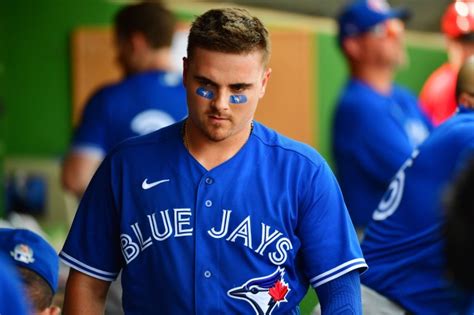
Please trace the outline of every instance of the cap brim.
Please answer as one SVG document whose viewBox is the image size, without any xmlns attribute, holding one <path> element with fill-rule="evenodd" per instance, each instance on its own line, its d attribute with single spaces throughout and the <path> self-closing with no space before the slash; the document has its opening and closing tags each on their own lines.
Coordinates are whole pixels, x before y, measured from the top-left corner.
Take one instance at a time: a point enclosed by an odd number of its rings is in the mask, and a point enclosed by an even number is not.
<svg viewBox="0 0 474 315">
<path fill-rule="evenodd" d="M 397 18 L 401 20 L 406 21 L 410 20 L 412 17 L 412 12 L 407 8 L 401 7 L 403 8 L 400 8 L 392 9 L 388 15 L 391 18 Z"/>
</svg>

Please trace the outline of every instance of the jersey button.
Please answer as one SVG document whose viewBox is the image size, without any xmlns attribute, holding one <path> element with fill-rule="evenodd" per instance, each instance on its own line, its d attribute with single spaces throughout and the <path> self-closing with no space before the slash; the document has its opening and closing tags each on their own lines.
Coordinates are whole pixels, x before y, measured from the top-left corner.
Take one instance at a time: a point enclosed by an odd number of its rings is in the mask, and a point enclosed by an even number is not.
<svg viewBox="0 0 474 315">
<path fill-rule="evenodd" d="M 209 208 L 210 207 L 212 206 L 212 201 L 210 200 L 206 200 L 205 202 L 205 206 Z"/>
<path fill-rule="evenodd" d="M 205 278 L 210 278 L 212 275 L 210 271 L 208 270 L 207 269 L 204 273 Z"/>
<path fill-rule="evenodd" d="M 214 182 L 212 178 L 208 177 L 205 179 L 205 183 L 209 185 L 213 184 L 213 182 Z"/>
</svg>

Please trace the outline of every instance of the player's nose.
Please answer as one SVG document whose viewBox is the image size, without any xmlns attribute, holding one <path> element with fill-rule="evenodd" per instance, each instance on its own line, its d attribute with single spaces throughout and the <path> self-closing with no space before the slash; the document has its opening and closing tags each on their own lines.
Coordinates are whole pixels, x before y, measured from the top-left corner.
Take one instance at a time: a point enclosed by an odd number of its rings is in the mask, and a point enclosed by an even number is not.
<svg viewBox="0 0 474 315">
<path fill-rule="evenodd" d="M 211 104 L 217 111 L 224 111 L 229 109 L 229 99 L 230 95 L 224 91 L 220 91 L 216 93 L 216 95 Z"/>
</svg>

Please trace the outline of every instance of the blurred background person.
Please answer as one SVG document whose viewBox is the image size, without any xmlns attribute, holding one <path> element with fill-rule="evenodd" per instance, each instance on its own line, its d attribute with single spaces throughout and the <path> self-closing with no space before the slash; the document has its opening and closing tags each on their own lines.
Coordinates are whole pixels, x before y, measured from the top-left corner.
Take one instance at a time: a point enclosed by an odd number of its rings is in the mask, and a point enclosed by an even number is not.
<svg viewBox="0 0 474 315">
<path fill-rule="evenodd" d="M 350 3 L 342 9 L 338 19 L 339 31 L 338 36 L 339 44 L 349 67 L 350 77 L 341 93 L 336 109 L 333 125 L 333 149 L 336 165 L 336 171 L 352 220 L 356 227 L 361 228 L 367 224 L 371 214 L 377 205 L 393 175 L 415 147 L 425 139 L 431 129 L 431 125 L 420 109 L 416 97 L 406 89 L 394 83 L 393 79 L 397 68 L 405 62 L 404 33 L 404 24 L 402 20 L 408 18 L 409 12 L 402 9 L 392 10 L 385 1 L 358 0 Z"/>
<path fill-rule="evenodd" d="M 114 25 L 115 45 L 118 64 L 122 70 L 124 77 L 122 81 L 105 87 L 95 93 L 85 107 L 80 124 L 75 131 L 70 150 L 64 161 L 62 171 L 62 181 L 64 188 L 77 196 L 81 197 L 94 173 L 107 152 L 124 139 L 134 136 L 143 135 L 169 125 L 187 116 L 186 98 L 182 80 L 182 74 L 173 68 L 172 43 L 176 28 L 176 16 L 159 1 L 142 1 L 122 7 L 115 16 Z M 121 297 L 122 293 L 120 281 L 115 281 L 110 288 L 106 308 L 106 314 L 121 314 Z"/>
<path fill-rule="evenodd" d="M 381 304 L 385 305 L 390 309 L 417 314 L 455 314 L 468 302 L 463 294 L 458 293 L 454 284 L 446 276 L 446 264 L 444 252 L 445 237 L 443 230 L 446 215 L 441 203 L 446 188 L 454 179 L 463 165 L 474 155 L 474 57 L 470 57 L 459 71 L 456 90 L 458 105 L 457 114 L 433 131 L 426 141 L 416 149 L 395 175 L 379 205 L 373 213 L 371 221 L 367 228 L 361 245 L 370 269 L 361 278 L 364 310 L 364 314 L 379 314 Z"/>
<path fill-rule="evenodd" d="M 457 72 L 466 58 L 474 54 L 474 1 L 470 0 L 457 0 L 450 4 L 445 11 L 441 21 L 441 29 L 444 34 L 446 43 L 446 50 L 448 57 L 448 61 L 442 65 L 431 74 L 425 83 L 420 94 L 420 98 L 421 106 L 432 122 L 436 126 L 440 124 L 453 115 L 456 109 L 457 105 L 455 93 Z"/>
<path fill-rule="evenodd" d="M 115 17 L 115 40 L 118 62 L 124 74 L 124 79 L 118 83 L 103 88 L 93 95 L 84 110 L 81 122 L 75 132 L 70 150 L 63 164 L 62 175 L 63 187 L 78 196 L 82 195 L 95 171 L 107 152 L 117 144 L 127 138 L 148 133 L 169 125 L 184 118 L 187 114 L 185 94 L 181 76 L 172 66 L 171 45 L 176 26 L 176 17 L 159 1 L 144 1 L 139 3 L 129 5 L 121 9 Z"/>
<path fill-rule="evenodd" d="M 39 235 L 31 231 L 24 229 L 20 229 L 0 228 L 0 252 L 9 257 L 11 261 L 16 267 L 22 281 L 25 292 L 34 314 L 41 315 L 56 315 L 60 314 L 60 308 L 56 306 L 52 305 L 54 295 L 58 286 L 59 260 L 56 252 L 52 246 Z M 5 312 L 4 314 L 17 314 Z"/>
</svg>

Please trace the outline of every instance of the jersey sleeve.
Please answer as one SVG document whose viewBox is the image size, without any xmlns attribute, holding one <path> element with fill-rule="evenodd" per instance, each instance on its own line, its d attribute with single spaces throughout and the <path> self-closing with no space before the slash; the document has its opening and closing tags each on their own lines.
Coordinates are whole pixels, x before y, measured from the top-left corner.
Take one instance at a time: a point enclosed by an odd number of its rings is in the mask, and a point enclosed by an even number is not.
<svg viewBox="0 0 474 315">
<path fill-rule="evenodd" d="M 86 105 L 84 109 L 80 123 L 74 133 L 71 150 L 78 153 L 93 155 L 101 159 L 103 158 L 110 148 L 107 142 L 107 124 L 106 105 L 104 100 L 105 96 L 104 95 L 105 91 L 100 91 L 94 95 Z"/>
<path fill-rule="evenodd" d="M 311 178 L 301 205 L 299 225 L 299 236 L 301 240 L 301 247 L 306 274 L 310 280 L 311 285 L 315 288 L 354 270 L 364 271 L 367 267 L 361 251 L 356 233 L 350 218 L 337 182 L 327 163 L 323 162 Z"/>
<path fill-rule="evenodd" d="M 437 126 L 443 122 L 453 114 L 456 108 L 456 100 L 455 93 L 457 72 L 452 70 L 448 63 L 434 71 L 429 77 L 423 86 L 419 96 L 422 110 L 424 111 L 434 125 Z"/>
<path fill-rule="evenodd" d="M 92 179 L 82 199 L 63 248 L 59 255 L 63 262 L 73 268 L 83 273 L 98 279 L 109 281 L 114 281 L 120 270 L 123 263 L 123 259 L 121 253 L 119 230 L 119 211 L 114 196 L 114 181 L 111 168 L 111 162 L 109 158 L 106 158 L 101 165 Z"/>
</svg>

